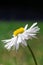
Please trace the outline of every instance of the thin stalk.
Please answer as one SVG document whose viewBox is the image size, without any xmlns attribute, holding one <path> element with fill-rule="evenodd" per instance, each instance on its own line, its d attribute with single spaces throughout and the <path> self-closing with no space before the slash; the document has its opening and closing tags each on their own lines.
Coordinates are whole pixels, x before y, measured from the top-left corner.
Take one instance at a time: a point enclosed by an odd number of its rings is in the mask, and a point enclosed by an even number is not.
<svg viewBox="0 0 43 65">
<path fill-rule="evenodd" d="M 35 63 L 35 65 L 38 65 L 36 59 L 32 50 L 29 45 L 29 43 L 27 46 L 31 53 Z"/>
</svg>

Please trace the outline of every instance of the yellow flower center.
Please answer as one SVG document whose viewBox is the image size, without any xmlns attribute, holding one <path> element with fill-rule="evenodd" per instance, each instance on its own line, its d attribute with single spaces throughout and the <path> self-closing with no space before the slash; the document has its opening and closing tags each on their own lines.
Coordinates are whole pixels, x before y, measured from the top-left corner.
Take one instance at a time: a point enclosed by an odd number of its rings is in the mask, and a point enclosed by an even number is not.
<svg viewBox="0 0 43 65">
<path fill-rule="evenodd" d="M 24 32 L 24 28 L 22 27 L 18 29 L 13 32 L 13 35 L 17 36 L 19 33 L 23 33 Z"/>
</svg>

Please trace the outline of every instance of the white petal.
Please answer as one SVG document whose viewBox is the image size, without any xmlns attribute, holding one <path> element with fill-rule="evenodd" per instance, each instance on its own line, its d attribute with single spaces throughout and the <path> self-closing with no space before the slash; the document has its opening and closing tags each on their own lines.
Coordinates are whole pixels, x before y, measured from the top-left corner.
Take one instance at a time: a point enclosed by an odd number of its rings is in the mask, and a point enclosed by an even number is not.
<svg viewBox="0 0 43 65">
<path fill-rule="evenodd" d="M 19 34 L 18 37 L 16 45 L 16 50 L 18 50 L 19 46 L 19 45 L 22 41 L 21 38 L 21 34 Z"/>
<path fill-rule="evenodd" d="M 40 29 L 38 26 L 34 26 L 38 23 L 37 22 L 35 23 L 28 29 L 23 32 L 21 36 L 23 39 L 24 40 L 33 39 L 31 38 L 36 38 L 36 35 Z"/>
<path fill-rule="evenodd" d="M 25 40 L 25 39 L 28 40 L 28 35 L 24 33 L 24 34 L 21 35 L 22 39 Z"/>
<path fill-rule="evenodd" d="M 24 28 L 24 30 L 26 30 L 28 26 L 28 24 L 26 24 Z"/>
<path fill-rule="evenodd" d="M 20 36 L 21 40 L 21 44 L 25 45 L 26 47 L 27 45 L 26 40 L 25 40 L 23 35 L 21 34 Z"/>
<path fill-rule="evenodd" d="M 22 43 L 24 46 L 28 46 L 27 45 L 26 41 L 22 39 Z"/>
<path fill-rule="evenodd" d="M 36 24 L 37 26 L 37 22 L 36 23 L 32 23 L 34 24 L 29 28 L 33 28 Z"/>
<path fill-rule="evenodd" d="M 11 39 L 7 39 L 9 40 L 0 40 L 5 43 L 12 41 L 11 40 Z"/>
<path fill-rule="evenodd" d="M 17 43 L 21 43 L 21 34 L 18 35 Z"/>
<path fill-rule="evenodd" d="M 18 37 L 13 37 L 15 38 L 11 39 L 11 41 L 6 44 L 5 47 L 5 48 L 9 49 L 14 45 L 16 44 L 17 38 Z"/>
<path fill-rule="evenodd" d="M 33 28 L 32 27 L 31 31 L 36 32 L 40 30 L 41 29 L 37 26 Z"/>
<path fill-rule="evenodd" d="M 19 43 L 16 43 L 16 50 L 20 49 L 19 48 Z"/>
</svg>

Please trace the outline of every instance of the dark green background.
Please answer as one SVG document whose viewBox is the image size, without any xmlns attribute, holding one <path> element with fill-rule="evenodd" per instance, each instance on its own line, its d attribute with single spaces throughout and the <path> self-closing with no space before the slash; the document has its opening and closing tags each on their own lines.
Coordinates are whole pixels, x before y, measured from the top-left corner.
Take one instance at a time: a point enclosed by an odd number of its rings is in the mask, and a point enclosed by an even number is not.
<svg viewBox="0 0 43 65">
<path fill-rule="evenodd" d="M 13 31 L 22 26 L 24 27 L 27 23 L 29 26 L 27 27 L 29 27 L 35 22 L 37 21 L 17 21 L 13 20 L 15 21 L 9 21 L 11 22 L 5 21 L 0 21 L 0 65 L 35 65 L 33 58 L 30 52 L 27 47 L 24 47 L 24 48 L 20 46 L 17 52 L 15 51 L 17 50 L 13 50 L 9 51 L 4 48 L 4 43 L 1 42 L 1 40 L 12 38 Z M 34 39 L 30 40 L 27 41 L 27 44 L 29 44 L 31 48 L 32 49 L 37 61 L 38 65 L 43 65 L 43 23 L 41 20 L 40 22 L 39 20 L 38 25 L 40 29 L 39 33 L 37 35 L 38 39 Z"/>
</svg>

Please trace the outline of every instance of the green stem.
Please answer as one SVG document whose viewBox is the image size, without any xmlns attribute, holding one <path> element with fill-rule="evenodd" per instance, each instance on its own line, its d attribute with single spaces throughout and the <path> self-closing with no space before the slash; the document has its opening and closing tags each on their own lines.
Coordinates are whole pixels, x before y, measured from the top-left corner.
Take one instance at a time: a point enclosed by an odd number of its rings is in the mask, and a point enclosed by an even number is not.
<svg viewBox="0 0 43 65">
<path fill-rule="evenodd" d="M 35 65 L 38 65 L 36 59 L 32 50 L 29 45 L 29 43 L 27 46 L 31 53 L 35 63 Z"/>
</svg>

